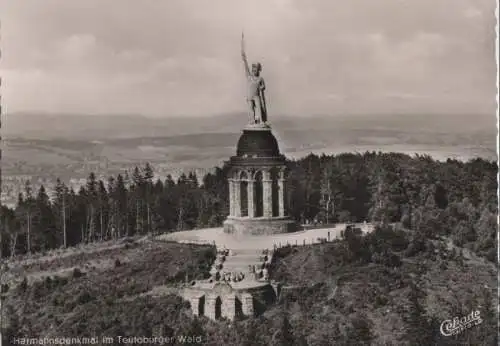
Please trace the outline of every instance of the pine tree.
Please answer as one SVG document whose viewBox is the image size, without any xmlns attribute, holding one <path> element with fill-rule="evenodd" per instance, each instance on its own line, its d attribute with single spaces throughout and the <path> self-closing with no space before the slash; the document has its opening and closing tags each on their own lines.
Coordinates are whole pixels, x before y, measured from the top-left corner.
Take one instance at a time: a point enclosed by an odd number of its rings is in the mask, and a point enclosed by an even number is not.
<svg viewBox="0 0 500 346">
<path fill-rule="evenodd" d="M 19 223 L 16 217 L 14 210 L 10 209 L 5 206 L 0 206 L 2 210 L 1 215 L 2 220 L 0 232 L 0 259 L 6 255 L 4 251 L 5 247 L 6 247 L 8 251 L 11 258 L 15 255 L 18 237 L 20 232 L 19 227 Z"/>
<path fill-rule="evenodd" d="M 85 188 L 86 192 L 87 206 L 87 217 L 86 238 L 88 242 L 93 242 L 95 239 L 96 215 L 96 206 L 98 202 L 98 185 L 96 177 L 92 171 L 87 179 Z"/>
<path fill-rule="evenodd" d="M 62 233 L 63 237 L 62 247 L 67 248 L 67 228 L 68 218 L 67 214 L 68 204 L 68 200 L 69 192 L 67 186 L 58 178 L 57 178 L 55 190 L 56 197 L 54 203 L 55 214 L 57 217 L 58 222 L 57 223 Z"/>
<path fill-rule="evenodd" d="M 346 337 L 348 341 L 354 345 L 371 345 L 373 341 L 374 337 L 372 330 L 372 323 L 365 314 L 361 313 L 357 313 L 351 321 L 352 325 L 346 332 Z"/>
<path fill-rule="evenodd" d="M 134 202 L 135 212 L 134 210 L 135 226 L 135 231 L 137 234 L 141 234 L 143 229 L 144 222 L 143 221 L 143 213 L 144 195 L 145 180 L 143 175 L 138 167 L 135 167 L 132 177 L 133 184 L 131 188 L 131 192 L 133 191 L 132 197 Z"/>
<path fill-rule="evenodd" d="M 114 177 L 110 176 L 107 183 L 108 199 L 108 203 L 107 207 L 108 211 L 108 223 L 107 227 L 110 234 L 111 239 L 117 239 L 117 223 L 118 205 L 116 193 L 116 181 Z"/>
<path fill-rule="evenodd" d="M 52 212 L 52 206 L 49 197 L 46 192 L 45 187 L 41 184 L 34 205 L 34 230 L 35 230 L 33 239 L 36 249 L 43 249 L 41 250 L 56 248 L 58 245 L 57 235 L 54 216 Z"/>
<path fill-rule="evenodd" d="M 99 221 L 100 229 L 99 240 L 102 242 L 108 232 L 107 220 L 108 214 L 108 205 L 109 201 L 108 193 L 105 186 L 103 181 L 99 180 L 98 184 L 97 201 L 99 216 Z"/>
<path fill-rule="evenodd" d="M 270 345 L 277 346 L 290 346 L 295 344 L 295 339 L 293 333 L 293 328 L 290 323 L 288 316 L 284 314 L 281 319 L 280 324 L 277 331 L 274 333 L 270 343 Z"/>
<path fill-rule="evenodd" d="M 0 343 L 7 345 L 11 344 L 13 339 L 20 337 L 21 323 L 17 314 L 11 305 L 7 305 L 5 308 L 5 312 L 1 318 L 2 322 L 6 316 L 7 322 L 0 325 L 1 330 L 0 331 L 1 338 L 2 338 Z"/>
<path fill-rule="evenodd" d="M 129 236 L 129 194 L 123 176 L 119 174 L 116 181 L 115 198 L 117 202 L 117 220 L 118 232 L 119 236 L 125 235 Z"/>
<path fill-rule="evenodd" d="M 425 301 L 426 293 L 420 288 L 418 283 L 412 282 L 410 284 L 410 292 L 408 297 L 409 305 L 403 317 L 403 320 L 406 325 L 405 332 L 403 340 L 408 341 L 411 345 L 422 346 L 432 345 L 434 340 L 433 339 L 434 335 L 432 326 L 427 316 L 423 303 Z"/>
<path fill-rule="evenodd" d="M 154 173 L 152 168 L 149 163 L 146 163 L 144 170 L 145 193 L 146 213 L 146 223 L 147 227 L 146 231 L 148 234 L 152 233 L 152 220 L 153 216 L 152 205 L 152 201 L 153 183 Z"/>
<path fill-rule="evenodd" d="M 35 211 L 35 202 L 34 198 L 32 194 L 32 190 L 30 181 L 26 181 L 25 186 L 24 199 L 21 193 L 19 197 L 16 212 L 26 235 L 26 249 L 25 249 L 28 254 L 31 254 L 32 248 L 31 249 L 32 241 L 33 222 Z"/>
<path fill-rule="evenodd" d="M 164 183 L 164 188 L 167 189 L 172 189 L 176 184 L 173 178 L 170 174 L 168 174 Z"/>
</svg>

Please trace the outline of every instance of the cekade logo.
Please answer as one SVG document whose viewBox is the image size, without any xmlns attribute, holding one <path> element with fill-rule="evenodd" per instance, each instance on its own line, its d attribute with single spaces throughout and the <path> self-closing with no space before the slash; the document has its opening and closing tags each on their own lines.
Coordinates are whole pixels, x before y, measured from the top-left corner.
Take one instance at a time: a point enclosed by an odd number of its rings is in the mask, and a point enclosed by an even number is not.
<svg viewBox="0 0 500 346">
<path fill-rule="evenodd" d="M 469 315 L 461 317 L 455 317 L 451 320 L 447 320 L 443 321 L 440 327 L 440 331 L 442 335 L 447 336 L 457 335 L 465 330 L 482 323 L 482 320 L 480 316 L 480 311 L 472 311 Z"/>
</svg>

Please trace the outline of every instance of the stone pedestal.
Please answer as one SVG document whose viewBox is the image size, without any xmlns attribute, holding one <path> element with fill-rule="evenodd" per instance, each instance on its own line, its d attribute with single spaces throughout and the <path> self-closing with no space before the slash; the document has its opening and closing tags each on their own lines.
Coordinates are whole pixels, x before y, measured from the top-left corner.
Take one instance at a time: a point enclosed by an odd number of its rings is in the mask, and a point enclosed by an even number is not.
<svg viewBox="0 0 500 346">
<path fill-rule="evenodd" d="M 298 226 L 295 221 L 290 218 L 285 216 L 286 217 L 272 217 L 268 218 L 264 217 L 254 218 L 246 218 L 228 217 L 223 225 L 225 233 L 253 235 L 267 235 L 294 232 L 298 230 Z"/>
</svg>

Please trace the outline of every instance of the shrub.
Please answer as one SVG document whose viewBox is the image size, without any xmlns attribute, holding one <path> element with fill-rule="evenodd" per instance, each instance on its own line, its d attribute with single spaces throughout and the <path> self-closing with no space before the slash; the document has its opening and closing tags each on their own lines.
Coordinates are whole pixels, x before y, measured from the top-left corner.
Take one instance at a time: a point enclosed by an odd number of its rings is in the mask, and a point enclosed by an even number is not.
<svg viewBox="0 0 500 346">
<path fill-rule="evenodd" d="M 377 295 L 375 299 L 375 307 L 379 307 L 387 305 L 388 301 L 388 298 L 382 295 Z"/>
<path fill-rule="evenodd" d="M 28 286 L 28 282 L 26 277 L 24 277 L 20 284 L 19 283 L 19 287 L 18 285 L 20 291 L 25 292 L 26 292 Z"/>
<path fill-rule="evenodd" d="M 73 278 L 79 278 L 85 275 L 84 271 L 83 273 L 79 268 L 74 268 L 73 271 L 73 275 L 72 273 Z"/>
<path fill-rule="evenodd" d="M 87 291 L 84 291 L 78 295 L 77 300 L 76 300 L 79 305 L 84 304 L 85 304 L 94 300 L 96 298 Z"/>
<path fill-rule="evenodd" d="M 6 282 L 6 284 L 2 284 L 1 286 L 0 293 L 7 293 L 9 290 L 9 286 Z"/>
<path fill-rule="evenodd" d="M 497 264 L 498 258 L 497 250 L 496 248 L 492 248 L 486 252 L 485 256 L 487 260 L 496 264 Z"/>
</svg>

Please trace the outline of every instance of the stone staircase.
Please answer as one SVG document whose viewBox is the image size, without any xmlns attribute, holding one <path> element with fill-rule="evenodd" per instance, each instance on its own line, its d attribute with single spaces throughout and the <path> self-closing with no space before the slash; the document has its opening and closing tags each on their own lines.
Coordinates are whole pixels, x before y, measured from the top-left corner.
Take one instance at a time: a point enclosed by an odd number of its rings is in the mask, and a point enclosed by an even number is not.
<svg viewBox="0 0 500 346">
<path fill-rule="evenodd" d="M 256 270 L 260 270 L 264 262 L 266 262 L 266 256 L 263 252 L 263 250 L 255 249 L 218 249 L 218 257 L 214 264 L 212 271 L 213 275 L 217 270 L 216 265 L 222 265 L 222 268 L 218 271 L 221 273 L 236 273 L 234 274 L 243 273 L 245 276 L 245 280 L 254 279 L 254 275 L 250 272 L 249 267 L 251 266 L 255 266 Z M 267 256 L 267 261 L 269 264 L 272 259 L 272 250 L 269 250 Z M 223 261 L 219 260 L 224 252 L 227 253 Z"/>
</svg>

